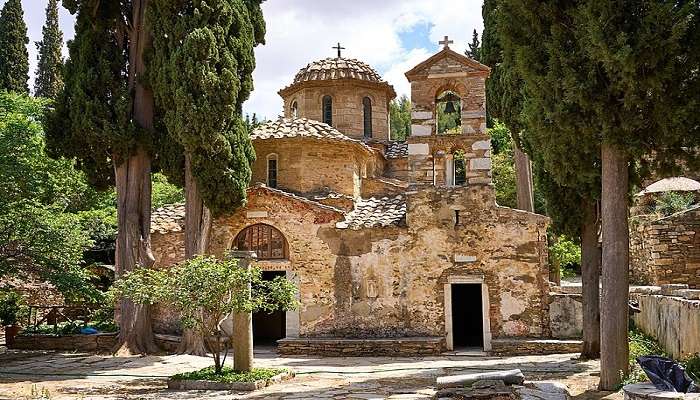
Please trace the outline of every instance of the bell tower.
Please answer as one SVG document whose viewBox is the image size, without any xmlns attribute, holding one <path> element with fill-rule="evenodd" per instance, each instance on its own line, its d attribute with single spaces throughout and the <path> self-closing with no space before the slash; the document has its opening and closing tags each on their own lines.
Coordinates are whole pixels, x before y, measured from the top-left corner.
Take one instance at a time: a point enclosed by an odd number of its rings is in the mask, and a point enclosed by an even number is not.
<svg viewBox="0 0 700 400">
<path fill-rule="evenodd" d="M 444 48 L 405 74 L 411 85 L 412 116 L 411 135 L 408 139 L 409 182 L 413 185 L 431 185 L 439 187 L 491 185 L 490 139 L 486 130 L 485 81 L 491 71 L 488 67 L 448 48 L 452 41 L 447 37 L 440 43 Z"/>
</svg>

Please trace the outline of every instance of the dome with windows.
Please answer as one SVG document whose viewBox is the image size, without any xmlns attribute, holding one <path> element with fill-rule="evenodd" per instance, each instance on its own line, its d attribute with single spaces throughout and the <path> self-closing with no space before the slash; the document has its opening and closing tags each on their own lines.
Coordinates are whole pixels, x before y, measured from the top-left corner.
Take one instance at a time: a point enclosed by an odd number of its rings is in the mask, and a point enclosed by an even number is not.
<svg viewBox="0 0 700 400">
<path fill-rule="evenodd" d="M 327 58 L 310 63 L 299 71 L 294 77 L 293 84 L 309 81 L 320 80 L 355 79 L 373 82 L 383 82 L 382 77 L 370 66 L 356 59 L 336 58 Z"/>
</svg>

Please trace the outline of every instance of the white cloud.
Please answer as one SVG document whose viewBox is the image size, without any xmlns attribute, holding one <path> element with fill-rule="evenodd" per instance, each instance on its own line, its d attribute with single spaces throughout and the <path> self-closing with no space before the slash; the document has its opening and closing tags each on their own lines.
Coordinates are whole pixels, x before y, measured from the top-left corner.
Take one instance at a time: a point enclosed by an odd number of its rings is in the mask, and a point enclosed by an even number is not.
<svg viewBox="0 0 700 400">
<path fill-rule="evenodd" d="M 360 59 L 377 69 L 395 88 L 398 94 L 409 94 L 409 86 L 403 74 L 435 52 L 437 48 L 437 43 L 446 34 L 456 43 L 451 47 L 462 52 L 471 39 L 473 28 L 480 32 L 483 28 L 481 13 L 482 0 L 446 0 L 436 1 L 414 0 L 359 0 L 351 1 L 295 0 L 270 0 L 262 4 L 267 26 L 266 45 L 256 48 L 257 67 L 254 74 L 255 90 L 245 105 L 246 112 L 256 112 L 260 117 L 275 118 L 282 110 L 282 102 L 276 92 L 290 83 L 298 70 L 312 61 L 335 55 L 332 45 L 340 41 L 345 48 L 343 56 Z M 436 47 L 428 48 L 414 46 L 409 43 L 401 43 L 401 34 L 420 24 L 430 25 L 429 39 Z"/>
<path fill-rule="evenodd" d="M 296 0 L 269 0 L 262 3 L 267 26 L 266 45 L 256 48 L 257 67 L 254 74 L 255 90 L 245 106 L 245 111 L 251 113 L 255 112 L 262 117 L 274 118 L 282 111 L 282 103 L 277 91 L 290 83 L 295 73 L 309 62 L 334 55 L 336 51 L 330 48 L 340 41 L 345 48 L 343 56 L 360 59 L 377 69 L 395 88 L 399 96 L 409 92 L 409 86 L 403 74 L 437 50 L 437 42 L 446 34 L 456 42 L 452 47 L 457 51 L 463 51 L 471 39 L 473 28 L 481 32 L 483 25 L 481 14 L 482 0 Z M 29 50 L 31 67 L 31 83 L 36 66 L 36 48 L 33 42 L 41 40 L 41 28 L 44 22 L 47 0 L 22 0 L 30 38 Z M 401 35 L 420 25 L 429 26 L 429 40 L 433 47 L 401 42 Z M 65 40 L 72 39 L 74 18 L 64 9 L 60 8 L 60 21 Z M 0 0 L 1 6 L 7 0 Z"/>
</svg>

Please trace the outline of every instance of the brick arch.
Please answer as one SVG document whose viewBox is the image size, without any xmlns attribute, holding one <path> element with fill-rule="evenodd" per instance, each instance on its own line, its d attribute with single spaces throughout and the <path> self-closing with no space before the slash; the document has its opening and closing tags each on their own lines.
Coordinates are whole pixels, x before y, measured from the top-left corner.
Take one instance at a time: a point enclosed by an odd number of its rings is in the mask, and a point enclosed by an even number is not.
<svg viewBox="0 0 700 400">
<path fill-rule="evenodd" d="M 284 234 L 278 229 L 271 225 L 263 223 L 259 223 L 247 226 L 239 231 L 231 244 L 232 249 L 244 251 L 255 251 L 259 260 L 289 260 L 289 247 L 288 242 Z"/>
<path fill-rule="evenodd" d="M 435 85 L 433 92 L 433 100 L 435 101 L 439 95 L 447 91 L 451 91 L 455 93 L 462 99 L 468 98 L 469 93 L 468 88 L 462 82 L 455 80 L 447 80 Z"/>
</svg>

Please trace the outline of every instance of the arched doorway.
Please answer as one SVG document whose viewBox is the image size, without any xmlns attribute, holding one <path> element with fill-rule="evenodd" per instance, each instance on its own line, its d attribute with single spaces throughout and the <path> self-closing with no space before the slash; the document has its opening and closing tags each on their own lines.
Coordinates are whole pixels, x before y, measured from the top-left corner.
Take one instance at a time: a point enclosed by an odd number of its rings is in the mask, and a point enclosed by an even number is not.
<svg viewBox="0 0 700 400">
<path fill-rule="evenodd" d="M 278 260 L 282 261 L 288 259 L 288 242 L 282 233 L 271 225 L 263 224 L 256 224 L 247 227 L 240 231 L 233 242 L 233 249 L 241 251 L 254 251 L 260 261 Z M 286 315 L 284 311 L 275 311 L 270 313 L 266 312 L 258 312 L 253 314 L 253 327 L 254 343 L 259 344 L 273 344 L 278 340 L 286 337 Z M 264 270 L 262 274 L 263 280 L 272 280 L 278 277 L 286 277 L 286 270 Z"/>
</svg>

